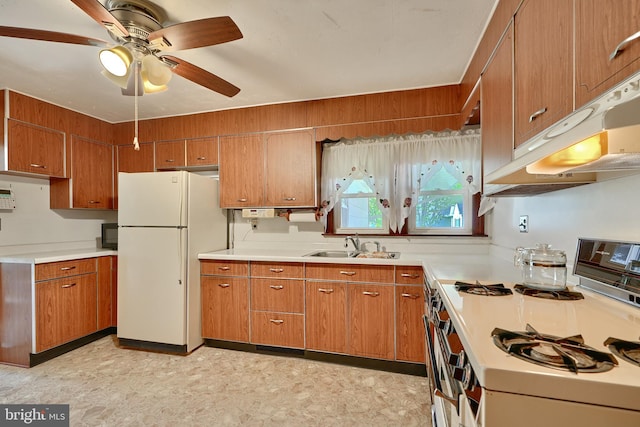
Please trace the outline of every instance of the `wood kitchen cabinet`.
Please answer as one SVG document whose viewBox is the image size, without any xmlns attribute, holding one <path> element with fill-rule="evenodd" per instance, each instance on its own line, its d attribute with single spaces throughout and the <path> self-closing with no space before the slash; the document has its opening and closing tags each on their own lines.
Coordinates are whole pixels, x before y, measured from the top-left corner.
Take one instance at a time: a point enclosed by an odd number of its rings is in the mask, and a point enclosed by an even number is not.
<svg viewBox="0 0 640 427">
<path fill-rule="evenodd" d="M 395 324 L 396 342 L 396 359 L 399 360 L 421 363 L 425 362 L 425 334 L 423 322 L 424 310 L 424 298 L 422 286 L 396 285 L 395 290 L 396 314 Z"/>
<path fill-rule="evenodd" d="M 515 110 L 515 147 L 523 143 L 573 111 L 573 0 L 526 0 L 518 10 L 514 18 Z"/>
<path fill-rule="evenodd" d="M 640 36 L 623 43 L 628 38 L 640 32 L 640 0 L 578 0 L 575 5 L 576 15 L 576 36 L 575 45 L 576 63 L 575 67 L 576 77 L 576 108 L 580 107 L 640 69 Z"/>
<path fill-rule="evenodd" d="M 114 277 L 112 264 L 115 256 L 105 256 L 97 258 L 97 330 L 101 330 L 115 325 L 113 321 L 116 309 L 113 302 L 116 298 L 113 294 L 114 287 L 112 282 Z"/>
<path fill-rule="evenodd" d="M 54 130 L 11 119 L 8 119 L 7 139 L 7 158 L 5 162 L 8 171 L 25 172 L 53 177 L 65 177 L 65 133 Z"/>
<path fill-rule="evenodd" d="M 220 193 L 221 207 L 226 208 L 261 207 L 312 207 L 316 205 L 317 195 L 316 175 L 317 171 L 317 160 L 315 139 L 313 129 L 299 131 L 275 132 L 236 136 L 220 137 Z"/>
<path fill-rule="evenodd" d="M 251 342 L 257 344 L 296 348 L 304 348 L 305 341 L 304 336 L 304 271 L 302 263 L 286 263 L 252 262 L 250 282 L 251 292 Z"/>
<path fill-rule="evenodd" d="M 306 285 L 306 347 L 312 350 L 337 353 L 347 353 L 347 284 L 339 282 L 320 282 L 307 280 Z"/>
<path fill-rule="evenodd" d="M 509 25 L 492 58 L 481 77 L 482 137 L 483 174 L 486 175 L 509 163 L 512 159 L 512 155 L 514 147 L 513 130 L 513 26 Z"/>
<path fill-rule="evenodd" d="M 132 144 L 122 145 L 117 145 L 117 163 L 116 172 L 114 175 L 114 209 L 118 209 L 118 172 L 134 173 L 141 172 L 153 172 L 155 167 L 154 158 L 154 142 L 139 143 L 139 150 L 136 150 Z"/>
<path fill-rule="evenodd" d="M 249 135 L 220 137 L 219 157 L 220 203 L 221 208 L 231 208 L 258 207 L 264 205 L 264 146 L 262 133 Z"/>
<path fill-rule="evenodd" d="M 348 289 L 349 303 L 348 307 L 349 331 L 349 353 L 358 356 L 371 357 L 385 359 L 394 359 L 394 332 L 393 328 L 394 322 L 394 285 L 368 284 L 349 284 Z"/>
<path fill-rule="evenodd" d="M 41 264 L 37 264 L 35 268 L 35 318 L 36 352 L 40 352 L 90 334 L 98 330 L 97 317 L 97 276 L 96 259 L 87 259 Z"/>
<path fill-rule="evenodd" d="M 265 134 L 266 177 L 265 188 L 266 198 L 265 205 L 271 207 L 311 207 L 316 206 L 316 144 L 313 130 L 269 133 Z"/>
<path fill-rule="evenodd" d="M 155 145 L 156 155 L 155 166 L 157 170 L 168 170 L 186 166 L 186 140 L 179 140 L 177 141 L 168 141 L 156 142 Z"/>
<path fill-rule="evenodd" d="M 201 260 L 201 293 L 202 315 L 202 336 L 206 338 L 249 343 L 249 291 L 248 262 Z"/>
<path fill-rule="evenodd" d="M 191 139 L 186 141 L 186 162 L 187 166 L 213 166 L 218 165 L 218 137 L 210 137 L 208 138 L 203 138 Z"/>
</svg>

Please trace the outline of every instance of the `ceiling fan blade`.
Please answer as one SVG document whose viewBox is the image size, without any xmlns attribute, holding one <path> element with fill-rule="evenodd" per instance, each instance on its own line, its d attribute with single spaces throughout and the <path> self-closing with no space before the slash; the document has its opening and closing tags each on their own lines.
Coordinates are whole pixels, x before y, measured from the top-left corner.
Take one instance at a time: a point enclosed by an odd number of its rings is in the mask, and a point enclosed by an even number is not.
<svg viewBox="0 0 640 427">
<path fill-rule="evenodd" d="M 165 43 L 160 42 L 158 45 L 161 50 L 166 51 L 172 51 L 188 49 L 209 46 L 227 42 L 239 39 L 243 37 L 241 32 L 235 23 L 229 16 L 224 17 L 207 18 L 173 25 L 160 29 L 149 34 L 148 40 L 154 45 L 154 41 L 164 39 Z"/>
<path fill-rule="evenodd" d="M 100 46 L 107 47 L 109 42 L 102 40 L 86 37 L 70 34 L 41 30 L 22 28 L 0 26 L 0 36 L 37 40 L 55 42 L 75 44 L 81 45 Z"/>
<path fill-rule="evenodd" d="M 239 88 L 219 77 L 186 61 L 177 58 L 172 56 L 164 56 L 160 58 L 165 58 L 177 64 L 177 65 L 171 69 L 176 74 L 193 82 L 214 91 L 229 97 L 235 96 L 240 90 Z"/>
<path fill-rule="evenodd" d="M 71 1 L 93 19 L 108 30 L 121 37 L 125 37 L 129 36 L 129 32 L 98 0 L 71 0 Z"/>
</svg>

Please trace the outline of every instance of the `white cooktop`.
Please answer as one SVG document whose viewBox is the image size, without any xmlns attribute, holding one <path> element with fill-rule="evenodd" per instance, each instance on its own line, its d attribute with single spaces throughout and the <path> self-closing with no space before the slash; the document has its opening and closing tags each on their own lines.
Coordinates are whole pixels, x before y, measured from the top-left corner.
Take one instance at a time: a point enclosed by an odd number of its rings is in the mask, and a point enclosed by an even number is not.
<svg viewBox="0 0 640 427">
<path fill-rule="evenodd" d="M 487 296 L 467 294 L 456 291 L 452 280 L 443 280 L 436 283 L 454 326 L 459 335 L 479 381 L 486 389 L 629 409 L 640 411 L 640 368 L 616 356 L 618 363 L 611 371 L 596 373 L 573 373 L 542 366 L 519 359 L 504 352 L 493 343 L 491 333 L 496 327 L 513 331 L 524 331 L 528 323 L 540 333 L 565 337 L 579 334 L 583 336 L 585 344 L 601 351 L 610 352 L 603 344 L 609 336 L 637 342 L 640 338 L 640 310 L 627 304 L 622 303 L 579 287 L 570 286 L 569 290 L 581 292 L 584 296 L 584 300 L 570 301 L 557 301 L 521 295 L 515 291 L 510 296 Z M 503 283 L 512 289 L 514 283 Z"/>
</svg>

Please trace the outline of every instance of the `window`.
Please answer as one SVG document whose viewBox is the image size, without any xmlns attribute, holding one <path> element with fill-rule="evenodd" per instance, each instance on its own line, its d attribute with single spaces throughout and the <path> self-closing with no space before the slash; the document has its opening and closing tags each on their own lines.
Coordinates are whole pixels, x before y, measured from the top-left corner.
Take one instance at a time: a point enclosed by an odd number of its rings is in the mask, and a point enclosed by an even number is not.
<svg viewBox="0 0 640 427">
<path fill-rule="evenodd" d="M 331 222 L 333 228 L 327 231 L 336 233 L 417 234 L 473 234 L 473 195 L 480 192 L 480 130 L 467 130 L 462 132 L 448 132 L 366 139 L 343 140 L 323 145 L 321 188 L 323 219 L 325 227 Z M 333 221 L 327 221 L 330 213 Z"/>
<path fill-rule="evenodd" d="M 342 193 L 339 199 L 340 208 L 335 210 L 337 228 L 336 232 L 352 233 L 357 232 L 362 234 L 371 233 L 382 233 L 388 231 L 388 223 L 384 218 L 375 195 L 374 189 L 363 179 L 354 179 Z"/>
</svg>

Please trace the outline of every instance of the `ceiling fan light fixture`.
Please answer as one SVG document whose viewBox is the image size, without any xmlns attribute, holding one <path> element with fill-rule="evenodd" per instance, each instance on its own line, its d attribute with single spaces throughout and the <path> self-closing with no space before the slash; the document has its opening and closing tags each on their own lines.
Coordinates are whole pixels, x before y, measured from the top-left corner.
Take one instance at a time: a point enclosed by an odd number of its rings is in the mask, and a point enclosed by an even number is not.
<svg viewBox="0 0 640 427">
<path fill-rule="evenodd" d="M 100 62 L 106 71 L 111 74 L 118 77 L 122 77 L 127 75 L 130 66 L 133 60 L 133 56 L 129 50 L 123 46 L 117 46 L 112 48 L 101 50 L 99 54 L 99 58 Z"/>
<path fill-rule="evenodd" d="M 121 88 L 126 89 L 128 85 L 129 76 L 128 75 L 122 76 L 118 76 L 114 75 L 106 70 L 102 70 L 101 74 Z"/>
<path fill-rule="evenodd" d="M 145 76 L 143 72 L 142 75 L 142 80 L 144 92 L 145 93 L 149 94 L 162 92 L 167 90 L 169 86 L 165 85 L 155 85 L 148 80 Z"/>
<path fill-rule="evenodd" d="M 143 80 L 146 79 L 151 84 L 155 86 L 164 86 L 169 82 L 172 76 L 172 73 L 169 67 L 163 63 L 160 59 L 152 55 L 146 55 L 142 61 L 142 72 Z"/>
</svg>

